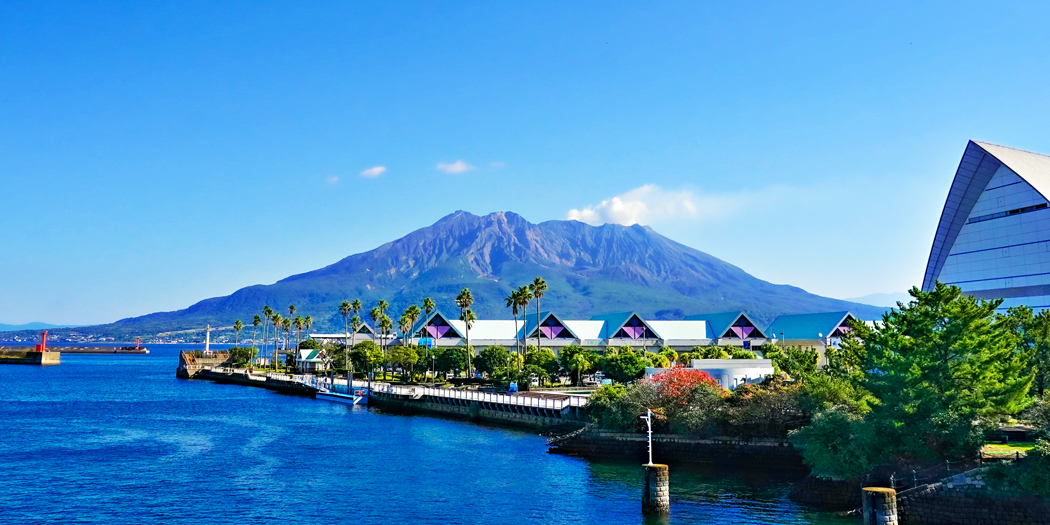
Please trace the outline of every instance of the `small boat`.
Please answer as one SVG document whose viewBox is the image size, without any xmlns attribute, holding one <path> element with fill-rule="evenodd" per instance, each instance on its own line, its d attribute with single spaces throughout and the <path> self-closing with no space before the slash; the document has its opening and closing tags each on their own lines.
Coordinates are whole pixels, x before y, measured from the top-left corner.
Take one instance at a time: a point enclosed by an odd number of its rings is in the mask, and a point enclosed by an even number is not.
<svg viewBox="0 0 1050 525">
<path fill-rule="evenodd" d="M 319 390 L 315 395 L 315 399 L 322 399 L 334 402 L 346 404 L 355 405 L 365 398 L 363 395 L 351 395 L 323 390 Z M 362 393 L 359 390 L 358 393 Z"/>
</svg>

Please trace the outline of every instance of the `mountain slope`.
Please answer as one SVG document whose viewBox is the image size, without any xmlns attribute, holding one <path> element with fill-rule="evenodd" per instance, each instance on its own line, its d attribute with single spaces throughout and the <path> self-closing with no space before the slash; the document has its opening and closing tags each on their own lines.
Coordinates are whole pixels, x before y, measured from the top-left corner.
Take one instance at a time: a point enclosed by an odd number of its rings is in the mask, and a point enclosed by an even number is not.
<svg viewBox="0 0 1050 525">
<path fill-rule="evenodd" d="M 72 325 L 57 325 L 40 322 L 29 322 L 31 323 L 19 324 L 17 325 L 0 323 L 0 332 L 8 332 L 30 330 L 37 330 L 61 328 L 66 328 Z"/>
<path fill-rule="evenodd" d="M 444 312 L 455 310 L 453 299 L 460 289 L 470 287 L 476 300 L 474 308 L 480 318 L 511 318 L 503 300 L 511 290 L 542 276 L 550 286 L 540 305 L 566 318 L 588 318 L 593 314 L 631 310 L 652 318 L 673 319 L 696 313 L 746 309 L 760 322 L 769 322 L 778 314 L 850 310 L 864 318 L 874 318 L 884 309 L 813 295 L 796 287 L 767 283 L 722 260 L 665 238 L 647 227 L 610 225 L 595 227 L 575 221 L 550 221 L 534 225 L 515 213 L 499 212 L 480 217 L 459 210 L 434 224 L 367 252 L 353 255 L 318 270 L 291 276 L 271 285 L 252 285 L 225 297 L 209 298 L 182 310 L 127 319 L 92 329 L 113 336 L 135 336 L 204 326 L 229 326 L 235 318 L 247 322 L 267 304 L 285 314 L 288 303 L 297 305 L 299 314 L 312 316 L 317 322 L 313 331 L 342 330 L 343 321 L 336 308 L 341 301 L 359 298 L 370 308 L 380 298 L 390 301 L 392 319 L 406 306 L 431 296 Z"/>
</svg>

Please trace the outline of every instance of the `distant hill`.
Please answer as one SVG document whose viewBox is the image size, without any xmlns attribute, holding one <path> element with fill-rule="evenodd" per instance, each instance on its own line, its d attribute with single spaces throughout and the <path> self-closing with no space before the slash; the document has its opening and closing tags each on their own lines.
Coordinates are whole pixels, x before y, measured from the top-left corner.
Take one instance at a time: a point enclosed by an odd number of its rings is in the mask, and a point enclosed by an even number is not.
<svg viewBox="0 0 1050 525">
<path fill-rule="evenodd" d="M 0 323 L 0 332 L 8 332 L 30 330 L 37 330 L 61 328 L 67 328 L 73 325 L 56 325 L 39 322 L 32 322 L 18 325 L 10 324 L 4 324 Z"/>
<path fill-rule="evenodd" d="M 913 299 L 907 292 L 896 292 L 894 293 L 881 293 L 871 294 L 861 297 L 845 299 L 847 301 L 877 306 L 888 307 L 896 307 L 896 302 L 902 302 L 906 304 Z"/>
<path fill-rule="evenodd" d="M 359 298 L 370 308 L 380 298 L 391 303 L 391 318 L 408 305 L 430 296 L 444 312 L 455 311 L 454 297 L 464 286 L 471 289 L 476 300 L 474 308 L 479 318 L 512 318 L 503 301 L 511 290 L 542 276 L 550 286 L 540 305 L 566 318 L 588 318 L 594 314 L 630 310 L 654 319 L 679 319 L 690 314 L 736 310 L 747 310 L 759 323 L 767 323 L 780 314 L 850 310 L 866 320 L 880 316 L 883 308 L 818 296 L 793 286 L 771 284 L 717 258 L 671 240 L 644 226 L 605 225 L 596 227 L 574 221 L 549 221 L 534 225 L 515 213 L 499 212 L 480 217 L 460 210 L 433 224 L 367 252 L 352 255 L 324 268 L 286 278 L 273 284 L 249 286 L 227 296 L 205 299 L 181 311 L 155 313 L 76 331 L 123 338 L 205 326 L 230 326 L 236 318 L 247 324 L 266 304 L 287 315 L 287 305 L 296 304 L 299 314 L 315 318 L 314 331 L 342 331 L 343 321 L 336 308 L 341 301 Z"/>
</svg>

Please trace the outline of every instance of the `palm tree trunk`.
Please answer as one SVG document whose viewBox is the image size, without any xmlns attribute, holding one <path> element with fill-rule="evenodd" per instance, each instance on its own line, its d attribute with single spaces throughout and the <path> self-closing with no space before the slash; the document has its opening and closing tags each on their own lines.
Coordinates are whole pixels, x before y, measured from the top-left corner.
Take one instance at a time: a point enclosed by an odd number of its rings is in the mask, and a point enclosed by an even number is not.
<svg viewBox="0 0 1050 525">
<path fill-rule="evenodd" d="M 514 313 L 515 327 L 516 351 L 520 358 L 521 355 L 521 348 L 518 339 L 517 335 L 518 329 L 517 316 L 517 312 L 512 312 Z M 519 367 L 520 369 L 520 362 Z"/>
<path fill-rule="evenodd" d="M 349 349 L 348 342 L 349 336 L 347 322 L 347 318 L 344 314 L 344 366 L 347 372 L 348 395 L 353 395 L 352 386 L 352 378 L 350 370 Z"/>
<path fill-rule="evenodd" d="M 536 299 L 536 303 L 537 335 L 537 351 L 539 351 L 541 346 L 540 337 L 541 337 L 540 324 L 540 301 L 538 297 Z"/>
</svg>

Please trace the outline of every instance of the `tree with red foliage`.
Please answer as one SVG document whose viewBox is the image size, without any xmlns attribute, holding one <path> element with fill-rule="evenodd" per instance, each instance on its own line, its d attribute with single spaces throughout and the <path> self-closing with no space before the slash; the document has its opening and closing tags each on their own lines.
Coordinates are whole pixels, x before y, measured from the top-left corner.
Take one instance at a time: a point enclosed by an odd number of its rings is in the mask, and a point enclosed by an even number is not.
<svg viewBox="0 0 1050 525">
<path fill-rule="evenodd" d="M 701 370 L 682 368 L 672 368 L 655 375 L 646 381 L 657 385 L 659 395 L 680 404 L 687 403 L 690 395 L 697 386 L 706 385 L 715 389 L 721 390 L 716 380 L 707 373 Z"/>
</svg>

